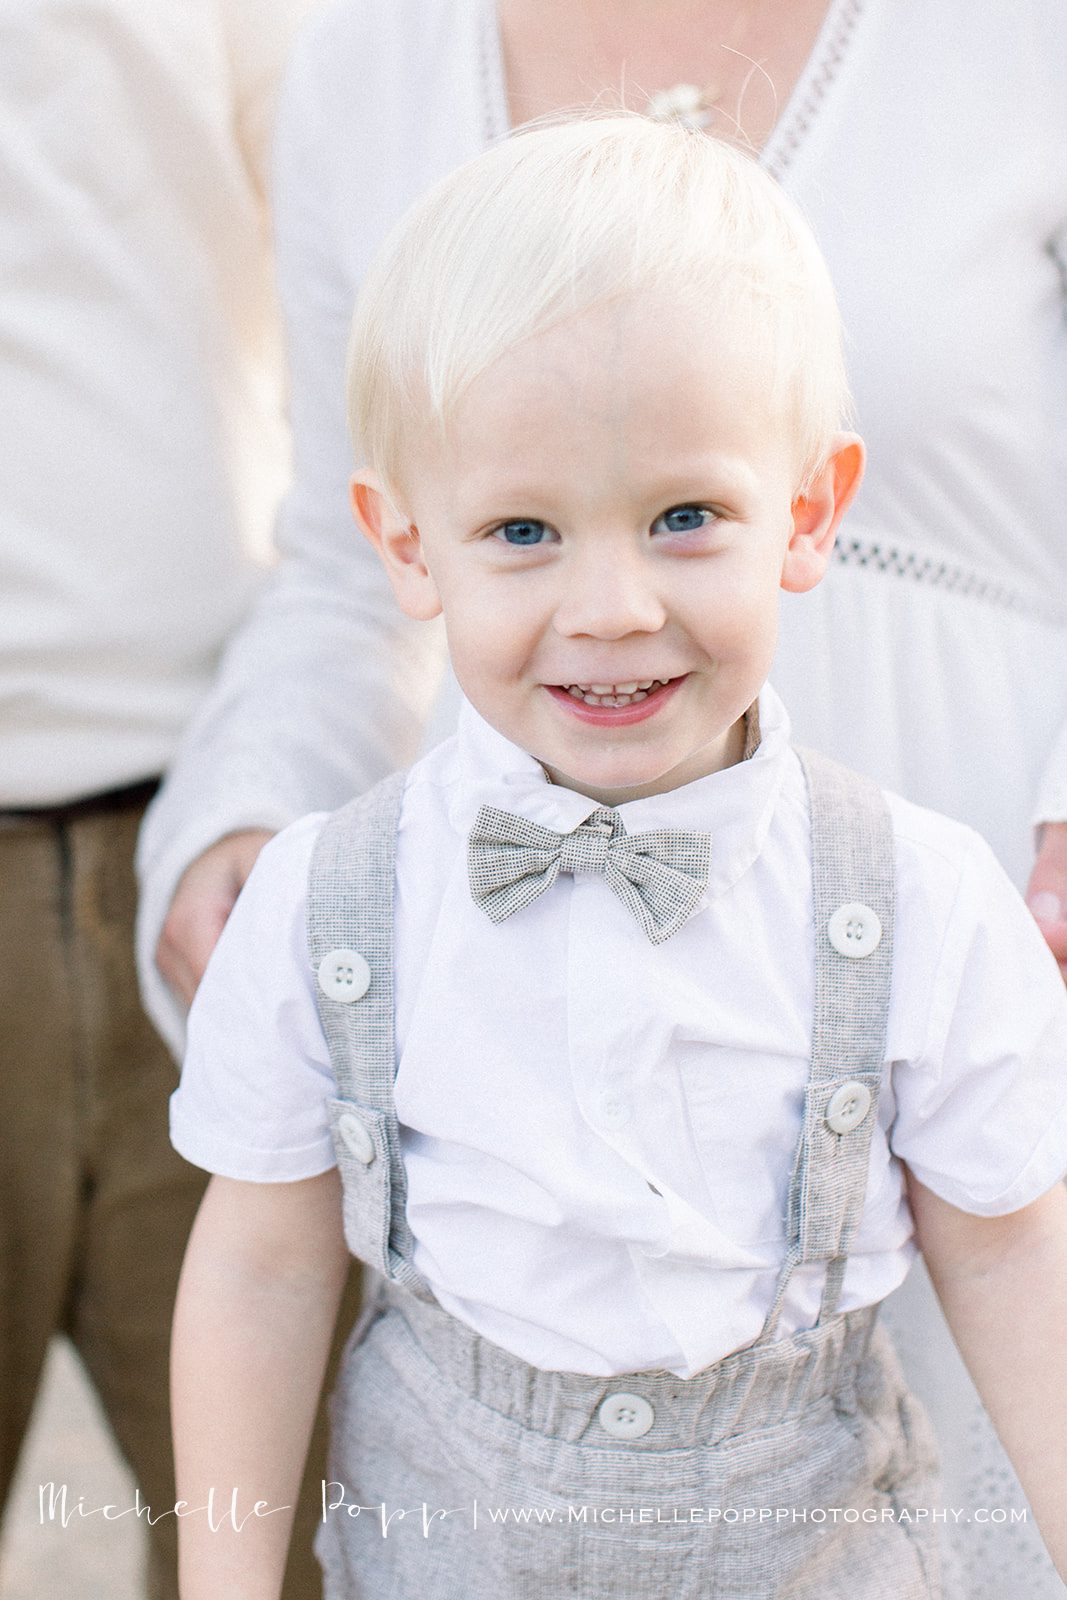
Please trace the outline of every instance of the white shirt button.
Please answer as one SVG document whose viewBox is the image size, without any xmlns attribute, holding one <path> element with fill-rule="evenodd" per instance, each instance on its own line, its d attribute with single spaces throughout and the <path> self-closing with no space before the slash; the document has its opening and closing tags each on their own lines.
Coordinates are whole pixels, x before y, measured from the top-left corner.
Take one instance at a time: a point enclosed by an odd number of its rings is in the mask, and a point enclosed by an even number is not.
<svg viewBox="0 0 1067 1600">
<path fill-rule="evenodd" d="M 601 1425 L 610 1436 L 621 1439 L 639 1439 L 650 1430 L 654 1420 L 654 1409 L 644 1397 L 630 1393 L 620 1392 L 608 1396 L 598 1409 L 598 1419 Z"/>
<path fill-rule="evenodd" d="M 827 932 L 831 944 L 837 952 L 852 959 L 859 959 L 870 955 L 879 945 L 882 934 L 881 920 L 872 909 L 858 902 L 844 904 L 829 918 Z"/>
<path fill-rule="evenodd" d="M 345 949 L 337 949 L 329 952 L 322 960 L 317 970 L 318 983 L 322 991 L 328 998 L 346 1003 L 361 999 L 370 987 L 371 975 L 369 965 L 360 953 Z"/>
<path fill-rule="evenodd" d="M 375 1159 L 376 1149 L 373 1136 L 356 1115 L 352 1113 L 343 1113 L 338 1120 L 338 1130 L 345 1145 L 353 1157 L 364 1165 L 369 1165 Z"/>
<path fill-rule="evenodd" d="M 825 1119 L 829 1128 L 836 1134 L 844 1134 L 850 1132 L 862 1122 L 870 1109 L 872 1098 L 870 1090 L 862 1083 L 854 1081 L 841 1085 L 832 1096 L 828 1104 Z"/>
<path fill-rule="evenodd" d="M 601 1125 L 608 1130 L 614 1130 L 623 1127 L 631 1120 L 632 1112 L 626 1098 L 617 1092 L 607 1091 L 600 1099 L 598 1108 Z"/>
</svg>

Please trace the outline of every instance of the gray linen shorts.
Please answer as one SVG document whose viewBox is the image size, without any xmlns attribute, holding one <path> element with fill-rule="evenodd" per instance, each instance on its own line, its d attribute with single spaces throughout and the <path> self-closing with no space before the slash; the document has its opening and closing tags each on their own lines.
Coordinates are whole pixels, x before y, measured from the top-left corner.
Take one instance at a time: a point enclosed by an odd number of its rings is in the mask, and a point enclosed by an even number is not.
<svg viewBox="0 0 1067 1600">
<path fill-rule="evenodd" d="M 936 1529 L 928 1512 L 936 1497 L 936 1455 L 924 1415 L 901 1379 L 894 1354 L 871 1310 L 842 1314 L 809 1332 L 742 1350 L 688 1381 L 661 1371 L 606 1378 L 539 1371 L 482 1339 L 435 1305 L 385 1285 L 349 1343 L 334 1404 L 331 1475 L 316 1548 L 325 1570 L 325 1600 L 644 1600 L 926 1600 L 939 1594 Z M 654 1418 L 642 1436 L 622 1440 L 606 1431 L 600 1412 L 606 1399 L 637 1395 L 642 1422 Z"/>
</svg>

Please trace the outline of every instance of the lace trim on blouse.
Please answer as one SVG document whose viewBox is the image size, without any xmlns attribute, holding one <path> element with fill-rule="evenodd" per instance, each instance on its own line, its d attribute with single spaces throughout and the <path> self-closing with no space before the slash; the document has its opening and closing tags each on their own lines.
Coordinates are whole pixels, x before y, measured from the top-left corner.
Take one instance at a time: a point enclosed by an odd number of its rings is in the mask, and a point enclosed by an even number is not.
<svg viewBox="0 0 1067 1600">
<path fill-rule="evenodd" d="M 793 108 L 788 106 L 782 123 L 773 130 L 761 155 L 761 165 L 779 181 L 804 142 L 809 130 L 819 114 L 849 50 L 853 33 L 864 9 L 864 0 L 843 0 L 825 42 L 819 41 L 804 76 L 807 80 L 803 99 Z"/>
<path fill-rule="evenodd" d="M 973 570 L 886 544 L 854 538 L 843 538 L 835 545 L 833 558 L 836 565 L 868 568 L 972 599 L 1016 614 L 1027 615 L 1054 626 L 1067 626 L 1067 611 L 1063 607 L 1013 588 Z"/>
</svg>

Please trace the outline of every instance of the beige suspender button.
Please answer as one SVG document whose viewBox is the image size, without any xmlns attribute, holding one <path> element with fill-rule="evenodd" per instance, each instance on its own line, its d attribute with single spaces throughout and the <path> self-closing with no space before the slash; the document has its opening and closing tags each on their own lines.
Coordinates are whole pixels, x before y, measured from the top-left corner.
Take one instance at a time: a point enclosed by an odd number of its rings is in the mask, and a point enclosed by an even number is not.
<svg viewBox="0 0 1067 1600">
<path fill-rule="evenodd" d="M 363 997 L 370 987 L 371 975 L 369 965 L 360 953 L 346 949 L 336 949 L 329 952 L 321 961 L 317 970 L 318 986 L 328 998 L 345 1003 L 350 1003 Z"/>
<path fill-rule="evenodd" d="M 345 1146 L 353 1157 L 363 1165 L 368 1166 L 374 1161 L 376 1153 L 375 1141 L 372 1134 L 355 1114 L 350 1112 L 342 1115 L 338 1120 L 337 1127 Z"/>
<path fill-rule="evenodd" d="M 872 1102 L 871 1092 L 862 1082 L 850 1081 L 840 1086 L 831 1097 L 826 1110 L 826 1124 L 834 1134 L 845 1134 L 854 1130 L 866 1117 Z"/>
<path fill-rule="evenodd" d="M 861 903 L 854 902 L 842 905 L 829 919 L 827 926 L 827 935 L 832 946 L 840 954 L 851 959 L 861 959 L 871 954 L 879 945 L 882 935 L 882 929 L 879 917 L 872 909 Z"/>
</svg>

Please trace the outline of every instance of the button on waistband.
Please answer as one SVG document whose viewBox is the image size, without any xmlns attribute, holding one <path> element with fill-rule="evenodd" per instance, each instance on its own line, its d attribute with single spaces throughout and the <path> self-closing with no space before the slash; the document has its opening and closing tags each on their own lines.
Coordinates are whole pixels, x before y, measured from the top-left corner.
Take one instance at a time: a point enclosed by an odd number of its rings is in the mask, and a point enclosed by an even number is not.
<svg viewBox="0 0 1067 1600">
<path fill-rule="evenodd" d="M 610 1436 L 621 1439 L 636 1439 L 646 1434 L 652 1426 L 654 1419 L 654 1409 L 644 1397 L 625 1392 L 609 1395 L 602 1403 L 598 1411 L 598 1419 L 601 1425 Z"/>
</svg>

